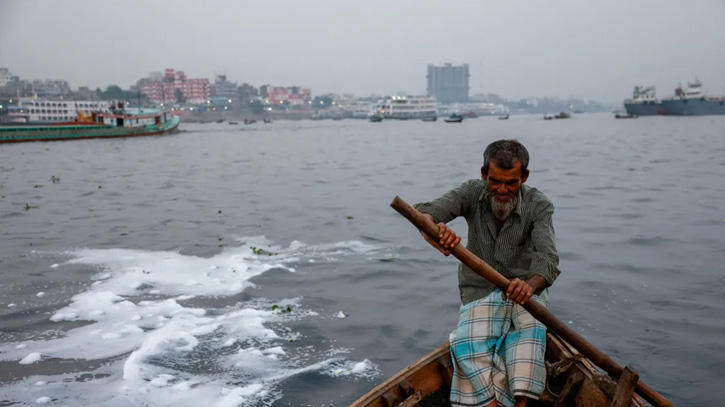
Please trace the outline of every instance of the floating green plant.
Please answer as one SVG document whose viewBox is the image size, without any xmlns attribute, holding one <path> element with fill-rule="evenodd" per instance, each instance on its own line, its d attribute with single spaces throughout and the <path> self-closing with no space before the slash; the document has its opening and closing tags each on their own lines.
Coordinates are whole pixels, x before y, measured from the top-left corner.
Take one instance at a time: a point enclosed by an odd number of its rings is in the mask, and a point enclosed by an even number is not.
<svg viewBox="0 0 725 407">
<path fill-rule="evenodd" d="M 52 183 L 58 183 L 60 182 L 60 178 L 53 175 L 50 179 Z"/>
<path fill-rule="evenodd" d="M 36 209 L 40 207 L 38 206 L 32 206 L 27 203 L 25 203 L 24 209 L 25 211 L 29 211 L 31 209 Z"/>
<path fill-rule="evenodd" d="M 347 216 L 347 220 L 348 219 L 350 220 L 354 218 L 351 216 Z"/>
<path fill-rule="evenodd" d="M 41 188 L 44 186 L 42 185 L 34 185 L 33 188 Z"/>
<path fill-rule="evenodd" d="M 252 246 L 250 248 L 254 254 L 259 255 L 266 255 L 270 256 L 277 255 L 279 254 L 275 252 L 267 252 L 260 248 L 259 248 Z"/>
</svg>

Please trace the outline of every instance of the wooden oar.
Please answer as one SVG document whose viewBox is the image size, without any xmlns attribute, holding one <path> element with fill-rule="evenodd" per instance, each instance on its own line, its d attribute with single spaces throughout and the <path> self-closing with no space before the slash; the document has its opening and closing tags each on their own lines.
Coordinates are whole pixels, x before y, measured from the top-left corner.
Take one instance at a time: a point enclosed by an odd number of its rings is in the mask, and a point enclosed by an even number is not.
<svg viewBox="0 0 725 407">
<path fill-rule="evenodd" d="M 623 371 L 623 367 L 558 319 L 546 308 L 534 301 L 529 301 L 522 306 L 533 316 L 572 345 L 582 354 L 613 377 L 619 379 Z M 508 288 L 509 280 L 503 276 L 485 262 L 472 253 L 462 245 L 459 245 L 449 251 L 456 257 L 478 274 L 485 278 L 503 292 Z M 428 234 L 433 240 L 438 241 L 438 226 L 432 222 L 420 212 L 411 206 L 397 195 L 390 205 L 397 211 L 422 231 Z M 636 392 L 655 407 L 674 407 L 671 402 L 641 381 L 637 381 Z"/>
</svg>

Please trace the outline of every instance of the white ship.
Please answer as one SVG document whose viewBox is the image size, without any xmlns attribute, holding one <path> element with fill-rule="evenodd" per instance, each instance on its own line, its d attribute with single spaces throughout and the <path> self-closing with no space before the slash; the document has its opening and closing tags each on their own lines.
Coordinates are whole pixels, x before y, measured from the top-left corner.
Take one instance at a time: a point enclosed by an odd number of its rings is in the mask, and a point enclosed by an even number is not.
<svg viewBox="0 0 725 407">
<path fill-rule="evenodd" d="M 8 116 L 11 122 L 18 123 L 58 123 L 71 121 L 75 121 L 79 113 L 90 116 L 92 112 L 101 112 L 108 113 L 113 102 L 109 101 L 78 101 L 56 100 L 20 99 L 17 104 L 8 107 Z"/>
<path fill-rule="evenodd" d="M 398 119 L 402 120 L 413 119 L 419 119 L 437 117 L 437 105 L 435 97 L 429 96 L 391 96 L 380 100 L 375 104 L 370 116 L 381 117 L 387 119 Z"/>
</svg>

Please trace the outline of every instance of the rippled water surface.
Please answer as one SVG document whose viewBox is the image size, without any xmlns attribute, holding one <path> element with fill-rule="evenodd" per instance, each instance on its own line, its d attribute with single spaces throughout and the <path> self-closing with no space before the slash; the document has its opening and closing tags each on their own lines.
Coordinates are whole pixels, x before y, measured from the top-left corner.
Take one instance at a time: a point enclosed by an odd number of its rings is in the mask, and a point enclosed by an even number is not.
<svg viewBox="0 0 725 407">
<path fill-rule="evenodd" d="M 724 265 L 725 261 L 725 117 L 612 119 L 610 115 L 584 115 L 558 122 L 516 115 L 506 122 L 482 117 L 459 124 L 349 121 L 283 122 L 245 126 L 185 124 L 181 133 L 161 137 L 0 145 L 0 406 L 29 404 L 133 406 L 146 405 L 343 406 L 444 341 L 457 322 L 456 262 L 427 246 L 413 227 L 388 206 L 396 194 L 411 203 L 433 198 L 468 179 L 478 177 L 483 148 L 494 139 L 518 137 L 532 153 L 530 184 L 544 191 L 556 205 L 555 222 L 562 274 L 551 290 L 551 310 L 620 363 L 635 366 L 644 381 L 681 406 L 718 405 L 725 393 Z M 456 220 L 452 227 L 465 236 L 465 221 Z"/>
</svg>

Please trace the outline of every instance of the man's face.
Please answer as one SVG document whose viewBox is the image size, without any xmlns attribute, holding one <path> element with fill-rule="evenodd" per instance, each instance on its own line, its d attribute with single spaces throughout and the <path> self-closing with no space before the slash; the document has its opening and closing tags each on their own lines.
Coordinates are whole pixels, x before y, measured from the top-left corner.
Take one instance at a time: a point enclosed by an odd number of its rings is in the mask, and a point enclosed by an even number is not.
<svg viewBox="0 0 725 407">
<path fill-rule="evenodd" d="M 483 178 L 487 183 L 487 188 L 495 201 L 502 203 L 507 203 L 516 197 L 519 190 L 528 177 L 528 170 L 523 175 L 520 162 L 515 161 L 513 168 L 508 170 L 498 167 L 493 159 L 491 159 L 487 173 L 481 168 Z"/>
</svg>

